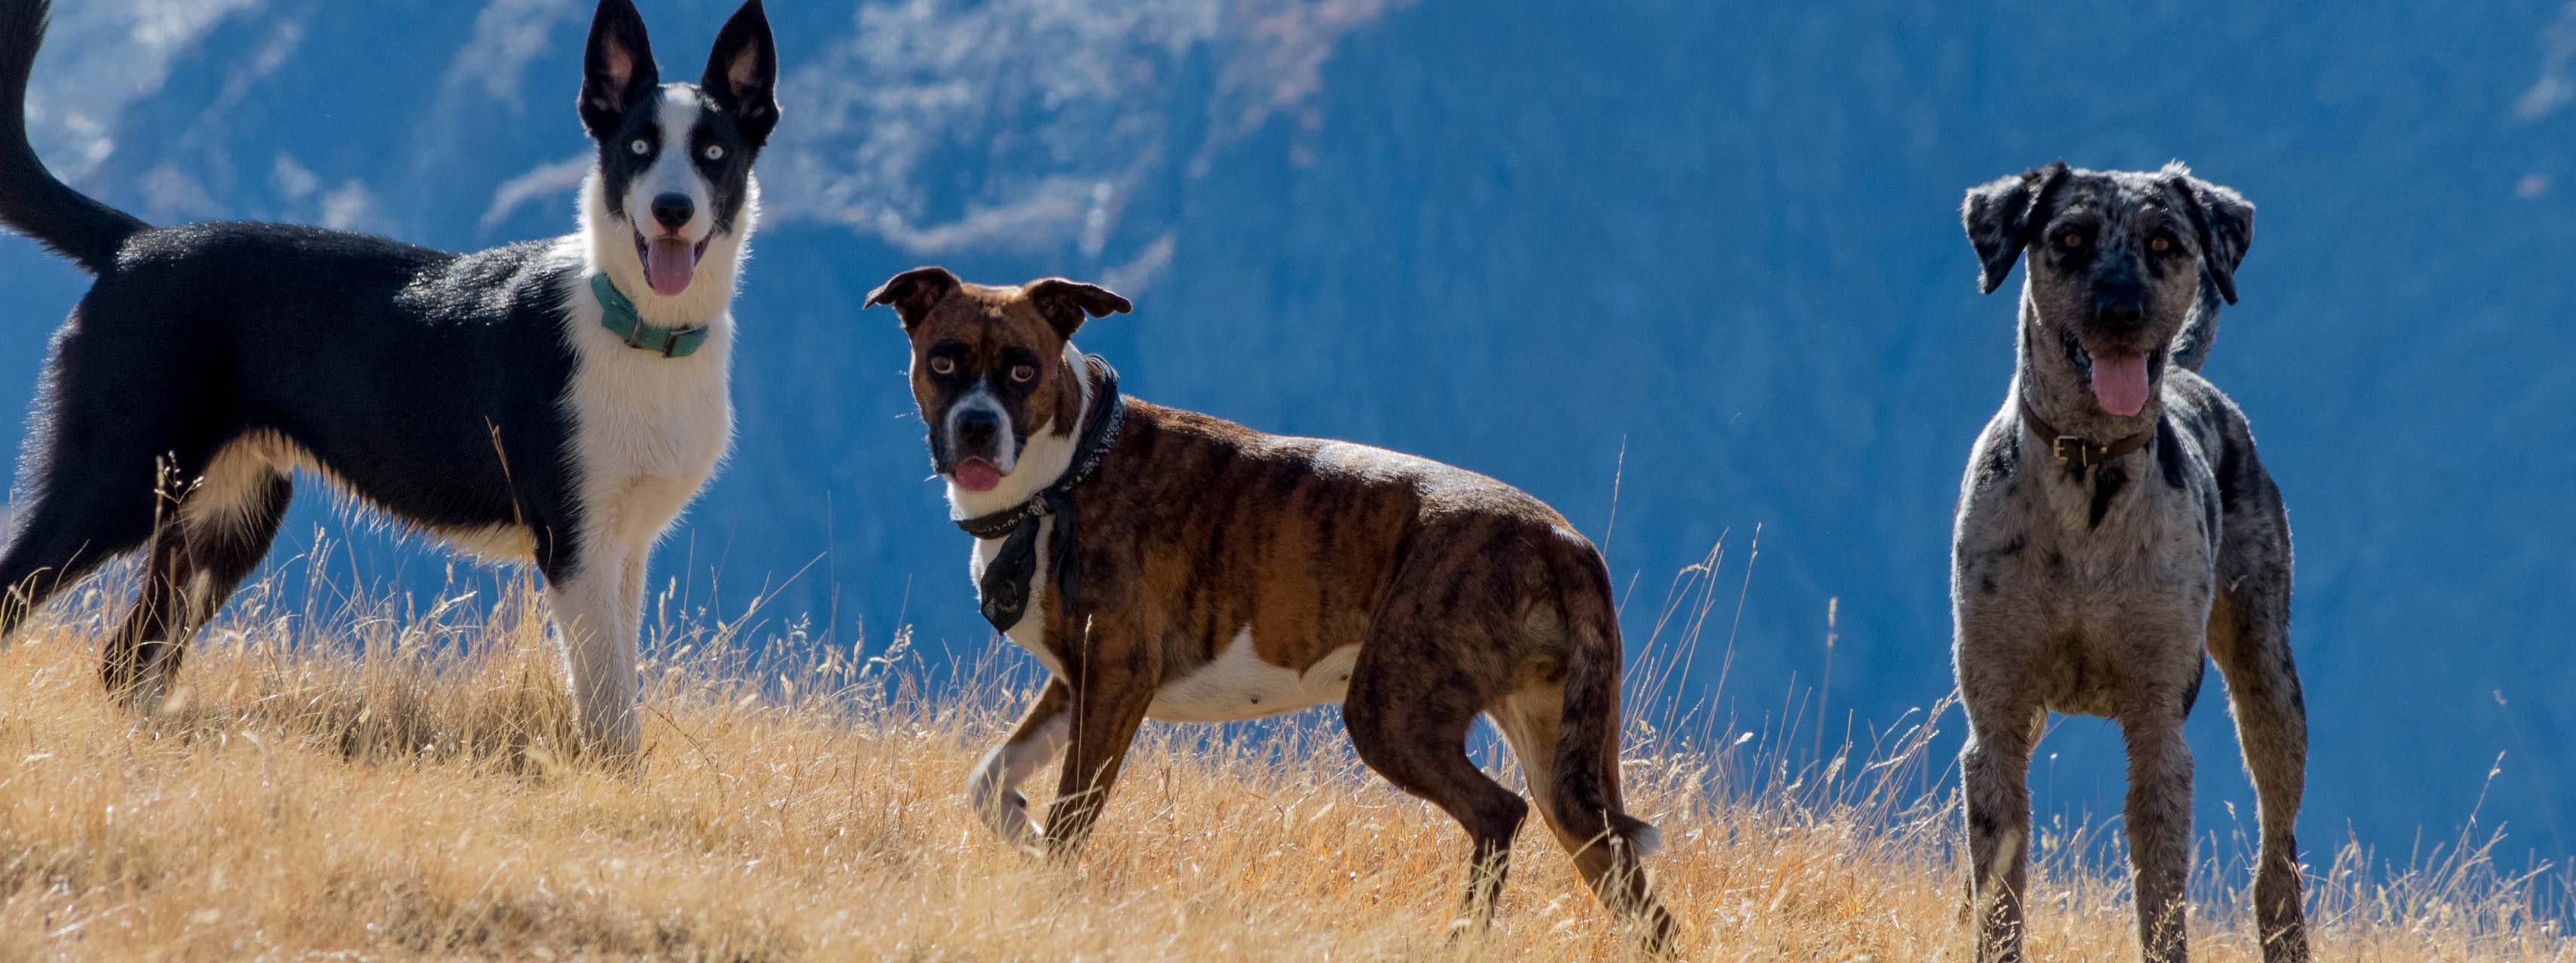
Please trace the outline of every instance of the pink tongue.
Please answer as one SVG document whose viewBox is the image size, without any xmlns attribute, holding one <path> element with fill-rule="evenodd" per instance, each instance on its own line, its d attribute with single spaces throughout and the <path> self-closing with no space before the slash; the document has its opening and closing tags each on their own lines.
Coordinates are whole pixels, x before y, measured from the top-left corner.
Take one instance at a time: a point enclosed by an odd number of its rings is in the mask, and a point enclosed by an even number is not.
<svg viewBox="0 0 2576 963">
<path fill-rule="evenodd" d="M 970 459 L 956 466 L 952 473 L 954 480 L 962 487 L 970 491 L 981 492 L 993 490 L 1001 478 L 1000 472 L 991 464 L 980 459 Z"/>
<path fill-rule="evenodd" d="M 2101 355 L 2095 357 L 2092 369 L 2092 384 L 2097 401 L 2106 412 L 2119 416 L 2135 415 L 2145 406 L 2148 393 L 2147 359 L 2142 355 L 2113 356 Z"/>
<path fill-rule="evenodd" d="M 680 295 L 691 285 L 696 259 L 695 246 L 688 241 L 677 239 L 660 239 L 649 242 L 645 263 L 645 271 L 648 282 L 655 292 L 666 297 Z"/>
</svg>

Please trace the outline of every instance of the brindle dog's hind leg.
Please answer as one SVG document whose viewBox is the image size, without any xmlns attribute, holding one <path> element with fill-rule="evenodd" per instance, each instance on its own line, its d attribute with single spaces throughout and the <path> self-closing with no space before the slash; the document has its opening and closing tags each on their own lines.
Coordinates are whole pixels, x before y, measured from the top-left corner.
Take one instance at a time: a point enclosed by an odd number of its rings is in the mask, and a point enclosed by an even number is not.
<svg viewBox="0 0 2576 963">
<path fill-rule="evenodd" d="M 1475 719 L 1505 688 L 1512 666 L 1495 642 L 1511 630 L 1452 591 L 1462 559 L 1483 559 L 1475 553 L 1422 552 L 1402 567 L 1361 649 L 1344 702 L 1343 722 L 1360 760 L 1403 791 L 1435 804 L 1462 824 L 1470 836 L 1472 851 L 1461 922 L 1476 926 L 1488 922 L 1508 874 L 1510 846 L 1529 809 L 1528 803 L 1487 776 L 1466 756 L 1466 738 Z"/>
</svg>

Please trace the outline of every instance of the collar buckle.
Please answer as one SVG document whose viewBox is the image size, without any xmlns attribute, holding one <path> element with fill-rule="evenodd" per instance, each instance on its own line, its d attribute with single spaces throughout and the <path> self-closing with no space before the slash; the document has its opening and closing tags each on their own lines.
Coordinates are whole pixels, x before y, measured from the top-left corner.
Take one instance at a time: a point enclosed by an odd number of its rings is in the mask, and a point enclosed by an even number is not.
<svg viewBox="0 0 2576 963">
<path fill-rule="evenodd" d="M 2098 447 L 2080 436 L 2060 435 L 2051 439 L 2049 451 L 2057 460 L 2082 467 L 2091 467 L 2097 460 Z"/>
</svg>

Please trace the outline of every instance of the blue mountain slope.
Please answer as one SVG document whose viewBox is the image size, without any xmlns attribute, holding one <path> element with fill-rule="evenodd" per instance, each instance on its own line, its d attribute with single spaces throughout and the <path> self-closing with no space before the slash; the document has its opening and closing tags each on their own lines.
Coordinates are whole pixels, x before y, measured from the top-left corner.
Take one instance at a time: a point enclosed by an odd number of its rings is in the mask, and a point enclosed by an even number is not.
<svg viewBox="0 0 2576 963">
<path fill-rule="evenodd" d="M 857 308 L 875 281 L 923 261 L 998 282 L 1055 273 L 1106 279 L 1141 307 L 1084 332 L 1142 395 L 1281 431 L 1345 436 L 1438 457 L 1526 486 L 1602 537 L 1622 580 L 1637 579 L 1627 627 L 1642 638 L 1670 576 L 1726 536 L 1730 585 L 1759 525 L 1761 543 L 1724 694 L 1750 729 L 1823 670 L 1826 600 L 1839 599 L 1830 716 L 1884 725 L 1948 689 L 1947 531 L 1968 441 L 2003 400 L 2012 340 L 2010 295 L 1980 297 L 1954 212 L 1966 186 L 2059 156 L 2084 166 L 2150 167 L 2177 156 L 2260 205 L 2256 238 L 2207 372 L 2248 410 L 2290 504 L 2300 561 L 2295 631 L 2315 729 L 2306 836 L 2401 846 L 2466 819 L 2499 752 L 2507 759 L 2483 812 L 2550 857 L 2570 854 L 2557 801 L 2576 797 L 2576 670 L 2560 657 L 2576 617 L 2566 413 L 2576 400 L 2570 95 L 2576 12 L 2531 1 L 2458 9 L 2369 2 L 2323 18 L 2237 5 L 1738 4 L 1518 2 L 995 2 L 779 6 L 788 117 L 764 165 L 768 212 L 744 292 L 738 453 L 656 567 L 704 583 L 720 558 L 727 606 L 815 560 L 772 610 L 825 613 L 839 638 L 906 619 L 950 653 L 987 644 L 901 376 L 905 350 L 891 315 Z M 152 218 L 268 217 L 336 223 L 458 249 L 567 229 L 585 144 L 569 108 L 586 8 L 571 0 L 443 4 L 229 3 L 180 13 L 133 0 L 70 10 L 39 75 L 39 146 L 84 187 Z M 0 246 L 4 379 L 29 390 L 41 341 L 81 289 L 73 272 L 18 241 Z M 2076 720 L 2044 746 L 2043 806 L 2116 813 L 2121 769 L 2109 726 Z M 2251 808 L 2216 688 L 2193 722 L 2205 830 Z M 729 2 L 646 3 L 666 77 L 691 77 Z M 436 569 L 416 548 L 374 548 L 380 564 Z"/>
</svg>

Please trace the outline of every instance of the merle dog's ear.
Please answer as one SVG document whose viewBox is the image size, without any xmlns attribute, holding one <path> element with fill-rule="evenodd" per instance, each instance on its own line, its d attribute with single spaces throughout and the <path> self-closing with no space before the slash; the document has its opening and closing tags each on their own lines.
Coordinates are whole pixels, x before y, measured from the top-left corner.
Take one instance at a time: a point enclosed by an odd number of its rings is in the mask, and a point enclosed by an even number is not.
<svg viewBox="0 0 2576 963">
<path fill-rule="evenodd" d="M 1999 288 L 2028 244 L 2029 235 L 2046 199 L 2070 171 L 2062 160 L 1970 189 L 1961 209 L 1964 228 L 1981 261 L 1979 284 L 1981 292 L 1990 294 Z"/>
<path fill-rule="evenodd" d="M 614 135 L 624 112 L 645 98 L 659 84 L 658 71 L 653 58 L 644 22 L 631 0 L 600 0 L 591 30 L 584 59 L 584 76 L 578 109 L 585 126 L 596 140 Z"/>
<path fill-rule="evenodd" d="M 1023 295 L 1039 309 L 1061 336 L 1070 338 L 1088 318 L 1097 318 L 1131 311 L 1134 307 L 1128 299 L 1095 285 L 1058 278 L 1048 278 L 1031 282 L 1023 287 Z"/>
<path fill-rule="evenodd" d="M 726 23 L 715 42 L 699 86 L 722 109 L 732 114 L 748 142 L 756 148 L 764 144 L 781 115 L 775 97 L 778 62 L 774 38 L 760 0 L 748 0 Z"/>
<path fill-rule="evenodd" d="M 2255 206 L 2232 189 L 2191 176 L 2188 168 L 2178 162 L 2169 163 L 2162 172 L 2169 183 L 2190 202 L 2185 208 L 2199 236 L 2203 264 L 2211 283 L 2229 305 L 2238 301 L 2233 274 L 2249 250 Z"/>
<path fill-rule="evenodd" d="M 944 267 L 924 266 L 895 275 L 870 293 L 863 306 L 890 305 L 897 311 L 906 331 L 910 331 L 941 301 L 960 288 L 960 280 Z"/>
</svg>

